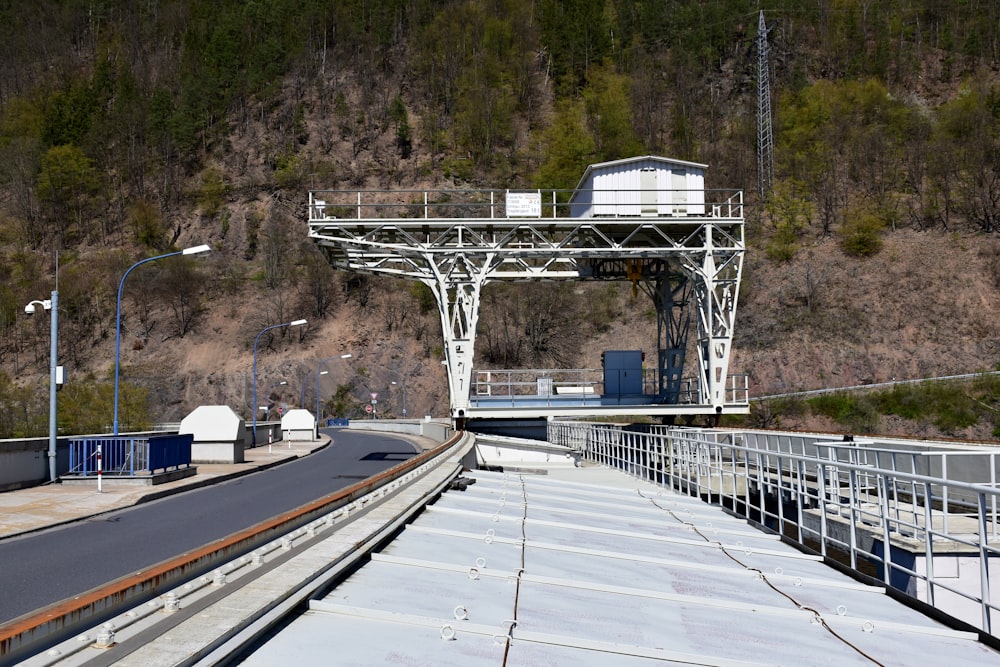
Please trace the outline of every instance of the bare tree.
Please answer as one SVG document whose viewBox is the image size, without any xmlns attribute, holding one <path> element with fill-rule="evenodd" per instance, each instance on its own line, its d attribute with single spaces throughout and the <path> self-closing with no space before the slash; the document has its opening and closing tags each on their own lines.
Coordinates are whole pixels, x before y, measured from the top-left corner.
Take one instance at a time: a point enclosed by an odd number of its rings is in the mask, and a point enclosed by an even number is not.
<svg viewBox="0 0 1000 667">
<path fill-rule="evenodd" d="M 305 282 L 305 287 L 303 295 L 313 316 L 322 319 L 326 317 L 334 305 L 334 299 L 337 281 L 335 273 L 315 245 L 310 243 L 300 247 L 302 275 Z"/>
<path fill-rule="evenodd" d="M 264 251 L 263 264 L 265 285 L 273 291 L 284 287 L 292 274 L 289 267 L 292 248 L 287 219 L 280 213 L 273 209 L 264 231 Z"/>
<path fill-rule="evenodd" d="M 165 264 L 162 276 L 159 281 L 160 291 L 170 308 L 173 315 L 174 335 L 182 338 L 191 331 L 202 311 L 200 295 L 200 286 L 202 282 L 202 276 L 193 259 L 186 257 L 177 257 Z"/>
</svg>

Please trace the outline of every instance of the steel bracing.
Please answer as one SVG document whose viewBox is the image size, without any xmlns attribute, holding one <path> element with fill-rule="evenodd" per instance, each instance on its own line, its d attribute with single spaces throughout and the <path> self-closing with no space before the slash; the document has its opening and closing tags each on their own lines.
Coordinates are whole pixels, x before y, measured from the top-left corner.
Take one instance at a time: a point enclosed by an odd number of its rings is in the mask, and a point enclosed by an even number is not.
<svg viewBox="0 0 1000 667">
<path fill-rule="evenodd" d="M 309 234 L 336 268 L 417 280 L 430 287 L 437 300 L 445 344 L 452 417 L 461 419 L 490 412 L 471 397 L 475 337 L 482 287 L 492 281 L 567 280 L 630 280 L 652 296 L 658 312 L 658 395 L 651 398 L 649 414 L 720 414 L 726 411 L 745 412 L 748 404 L 745 388 L 728 382 L 732 337 L 744 251 L 742 191 L 705 191 L 705 204 L 692 214 L 571 217 L 567 191 L 541 190 L 531 192 L 541 204 L 530 217 L 517 217 L 505 204 L 512 193 L 502 190 L 419 191 L 319 191 L 309 192 Z M 696 315 L 698 368 L 683 397 L 680 388 L 692 312 Z M 560 414 L 594 414 L 593 408 L 578 411 L 566 406 Z"/>
</svg>

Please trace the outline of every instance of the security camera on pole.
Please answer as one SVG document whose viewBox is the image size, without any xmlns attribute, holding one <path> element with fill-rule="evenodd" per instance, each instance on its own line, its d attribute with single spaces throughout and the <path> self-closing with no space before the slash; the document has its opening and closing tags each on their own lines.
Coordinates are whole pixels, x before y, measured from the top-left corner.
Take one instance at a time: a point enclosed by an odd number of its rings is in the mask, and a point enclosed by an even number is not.
<svg viewBox="0 0 1000 667">
<path fill-rule="evenodd" d="M 36 306 L 40 306 L 47 311 L 51 311 L 50 338 L 50 370 L 49 397 L 49 446 L 48 450 L 50 482 L 55 482 L 57 478 L 56 464 L 57 440 L 57 404 L 56 393 L 58 386 L 63 383 L 63 369 L 58 364 L 58 291 L 54 289 L 51 293 L 51 300 L 34 300 L 25 306 L 25 313 L 29 316 L 35 314 Z"/>
</svg>

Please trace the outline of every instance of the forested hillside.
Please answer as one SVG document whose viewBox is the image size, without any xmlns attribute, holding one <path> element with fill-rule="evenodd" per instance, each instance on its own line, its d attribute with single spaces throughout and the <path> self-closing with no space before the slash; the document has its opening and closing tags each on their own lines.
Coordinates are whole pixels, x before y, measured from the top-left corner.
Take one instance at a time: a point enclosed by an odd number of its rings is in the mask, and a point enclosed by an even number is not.
<svg viewBox="0 0 1000 667">
<path fill-rule="evenodd" d="M 321 398 L 338 414 L 352 414 L 368 392 L 406 377 L 410 416 L 446 412 L 437 309 L 420 287 L 335 272 L 306 240 L 305 203 L 309 188 L 573 187 L 588 164 L 646 153 L 709 164 L 708 186 L 744 189 L 749 205 L 747 267 L 738 318 L 733 372 L 749 372 L 754 394 L 995 369 L 1000 355 L 1000 4 L 970 0 L 698 0 L 498 0 L 217 0 L 211 1 L 42 0 L 0 5 L 0 437 L 46 432 L 48 316 L 24 317 L 24 304 L 48 297 L 59 279 L 61 360 L 70 378 L 60 394 L 60 427 L 68 432 L 102 430 L 110 424 L 116 289 L 125 269 L 141 258 L 207 242 L 214 250 L 207 258 L 157 262 L 130 276 L 123 304 L 123 428 L 178 419 L 202 401 L 246 407 L 253 338 L 265 325 L 305 317 L 309 327 L 278 331 L 263 340 L 260 385 L 270 400 L 295 404 L 314 400 L 317 360 L 350 352 L 358 362 L 334 368 L 338 379 Z M 593 367 L 600 350 L 656 345 L 650 303 L 632 299 L 630 286 L 523 285 L 491 287 L 485 298 L 478 345 L 483 365 L 495 367 Z M 757 25 L 761 9 L 768 26 L 775 149 L 774 189 L 761 200 L 757 180 Z M 997 422 L 997 396 L 978 396 L 987 435 Z M 963 423 L 937 429 L 958 436 L 971 426 Z"/>
</svg>

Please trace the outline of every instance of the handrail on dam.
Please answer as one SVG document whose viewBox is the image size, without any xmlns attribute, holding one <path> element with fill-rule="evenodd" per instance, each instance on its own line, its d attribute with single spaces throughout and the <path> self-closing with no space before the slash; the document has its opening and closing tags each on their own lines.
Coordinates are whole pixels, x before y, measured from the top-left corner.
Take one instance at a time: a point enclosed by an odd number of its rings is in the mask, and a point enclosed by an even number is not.
<svg viewBox="0 0 1000 667">
<path fill-rule="evenodd" d="M 641 432 L 617 425 L 551 422 L 548 441 L 578 449 L 586 460 L 622 470 L 630 475 L 719 503 L 778 532 L 799 545 L 848 566 L 858 574 L 869 568 L 887 586 L 898 590 L 994 637 L 998 593 L 991 580 L 1000 580 L 1000 538 L 998 516 L 1000 490 L 995 479 L 999 450 L 894 451 L 861 442 L 824 442 L 818 437 L 802 443 L 780 438 L 762 446 L 739 431 L 653 427 Z M 983 457 L 975 466 L 987 481 L 973 482 L 949 478 L 958 467 L 957 460 Z"/>
</svg>

